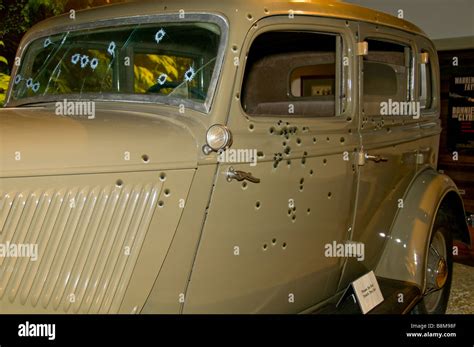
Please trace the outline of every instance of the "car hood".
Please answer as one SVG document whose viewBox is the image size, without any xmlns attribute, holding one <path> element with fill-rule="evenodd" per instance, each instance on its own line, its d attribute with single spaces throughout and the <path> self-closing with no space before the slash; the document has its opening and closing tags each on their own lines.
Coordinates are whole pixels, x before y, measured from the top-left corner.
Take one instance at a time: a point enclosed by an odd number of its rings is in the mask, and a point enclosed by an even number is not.
<svg viewBox="0 0 474 347">
<path fill-rule="evenodd" d="M 176 117 L 168 117 L 145 112 L 133 112 L 118 108 L 114 109 L 97 107 L 94 119 L 56 115 L 53 106 L 41 108 L 12 108 L 0 109 L 0 177 L 10 177 L 61 174 L 138 171 L 192 168 L 197 166 L 198 146 L 197 140 L 185 122 L 178 121 Z"/>
</svg>

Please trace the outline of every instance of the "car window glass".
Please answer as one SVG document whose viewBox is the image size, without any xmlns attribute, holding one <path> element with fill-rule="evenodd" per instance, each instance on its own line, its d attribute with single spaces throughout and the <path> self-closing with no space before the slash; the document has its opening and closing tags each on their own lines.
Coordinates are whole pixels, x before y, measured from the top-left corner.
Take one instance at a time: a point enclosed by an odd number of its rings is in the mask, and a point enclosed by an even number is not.
<svg viewBox="0 0 474 347">
<path fill-rule="evenodd" d="M 390 42 L 374 40 L 367 40 L 369 53 L 363 57 L 363 65 L 364 109 L 365 115 L 380 115 L 381 111 L 381 104 L 389 102 L 405 102 L 410 100 L 410 87 L 411 55 L 409 47 L 399 44 Z"/>
<path fill-rule="evenodd" d="M 269 32 L 259 35 L 252 44 L 247 61 L 242 91 L 242 107 L 249 115 L 264 116 L 314 117 L 331 117 L 336 115 L 336 99 L 338 95 L 339 80 L 337 65 L 337 48 L 340 44 L 341 36 L 330 34 L 306 32 Z"/>
</svg>

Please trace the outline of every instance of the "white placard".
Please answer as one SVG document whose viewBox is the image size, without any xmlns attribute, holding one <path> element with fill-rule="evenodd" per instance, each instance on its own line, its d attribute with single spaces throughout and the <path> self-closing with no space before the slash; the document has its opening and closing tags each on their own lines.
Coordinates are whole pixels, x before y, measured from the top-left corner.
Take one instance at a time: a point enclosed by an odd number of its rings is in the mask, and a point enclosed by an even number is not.
<svg viewBox="0 0 474 347">
<path fill-rule="evenodd" d="M 352 286 L 358 302 L 360 307 L 363 314 L 365 314 L 381 303 L 384 299 L 379 286 L 375 275 L 373 271 L 372 271 L 352 282 Z"/>
</svg>

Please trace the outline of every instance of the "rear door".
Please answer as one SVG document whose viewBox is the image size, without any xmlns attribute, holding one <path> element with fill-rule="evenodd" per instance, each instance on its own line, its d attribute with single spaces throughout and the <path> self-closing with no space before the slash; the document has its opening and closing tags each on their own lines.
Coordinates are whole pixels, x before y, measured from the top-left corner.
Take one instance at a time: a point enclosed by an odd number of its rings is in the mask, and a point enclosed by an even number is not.
<svg viewBox="0 0 474 347">
<path fill-rule="evenodd" d="M 416 160 L 419 147 L 418 143 L 420 135 L 419 116 L 414 89 L 415 78 L 414 69 L 416 62 L 414 35 L 369 24 L 360 24 L 360 41 L 368 43 L 368 54 L 359 56 L 360 86 L 359 100 L 360 110 L 359 132 L 362 146 L 361 150 L 362 160 L 359 166 L 359 183 L 357 213 L 351 240 L 365 244 L 364 261 L 349 258 L 339 288 L 343 289 L 350 281 L 375 268 L 385 243 L 390 239 L 390 228 L 398 209 L 403 207 L 404 194 L 415 174 L 417 167 Z M 399 265 L 395 259 L 394 264 Z"/>
</svg>

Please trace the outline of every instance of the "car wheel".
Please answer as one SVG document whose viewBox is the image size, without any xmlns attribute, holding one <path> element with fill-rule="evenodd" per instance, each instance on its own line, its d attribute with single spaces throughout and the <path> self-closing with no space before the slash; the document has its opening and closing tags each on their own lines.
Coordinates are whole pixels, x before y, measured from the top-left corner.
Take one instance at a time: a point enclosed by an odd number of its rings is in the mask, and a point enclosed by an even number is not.
<svg viewBox="0 0 474 347">
<path fill-rule="evenodd" d="M 452 276 L 452 235 L 450 231 L 449 224 L 443 222 L 441 218 L 437 218 L 433 229 L 434 231 L 431 238 L 428 253 L 428 258 L 425 276 L 426 280 L 426 289 L 423 298 L 411 312 L 415 314 L 444 314 L 446 310 L 450 292 Z"/>
</svg>

